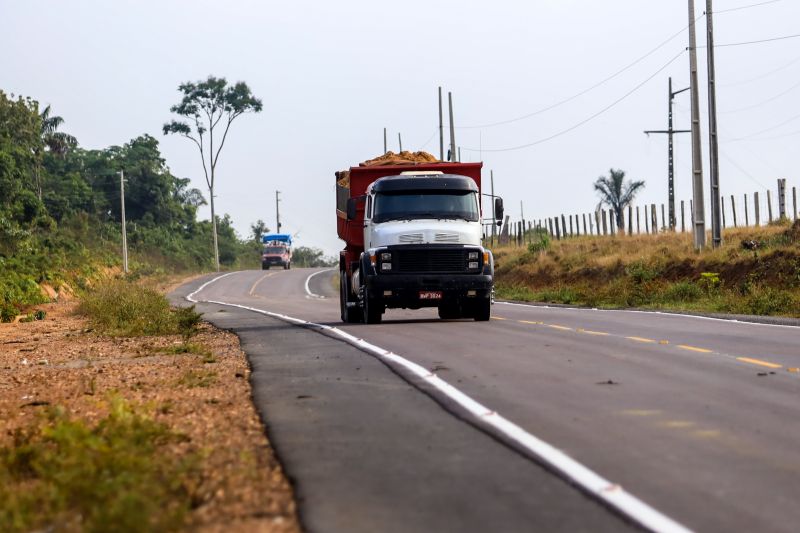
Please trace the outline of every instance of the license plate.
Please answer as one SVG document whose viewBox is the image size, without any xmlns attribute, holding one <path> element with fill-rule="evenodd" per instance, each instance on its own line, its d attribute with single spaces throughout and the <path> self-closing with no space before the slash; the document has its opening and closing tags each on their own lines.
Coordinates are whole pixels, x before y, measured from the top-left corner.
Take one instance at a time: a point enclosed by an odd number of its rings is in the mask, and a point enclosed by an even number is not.
<svg viewBox="0 0 800 533">
<path fill-rule="evenodd" d="M 419 296 L 420 300 L 433 300 L 442 299 L 442 291 L 420 291 Z"/>
</svg>

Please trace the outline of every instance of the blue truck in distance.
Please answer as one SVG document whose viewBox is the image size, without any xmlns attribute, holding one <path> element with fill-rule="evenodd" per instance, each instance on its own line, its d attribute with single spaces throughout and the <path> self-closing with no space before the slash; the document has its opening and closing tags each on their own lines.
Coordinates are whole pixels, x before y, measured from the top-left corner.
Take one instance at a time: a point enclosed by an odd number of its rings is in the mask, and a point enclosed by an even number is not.
<svg viewBox="0 0 800 533">
<path fill-rule="evenodd" d="M 292 242 L 292 238 L 290 234 L 264 234 L 262 238 L 263 247 L 262 252 L 262 270 L 268 269 L 275 265 L 283 266 L 284 269 L 290 269 L 291 265 L 292 253 L 291 248 Z"/>
</svg>

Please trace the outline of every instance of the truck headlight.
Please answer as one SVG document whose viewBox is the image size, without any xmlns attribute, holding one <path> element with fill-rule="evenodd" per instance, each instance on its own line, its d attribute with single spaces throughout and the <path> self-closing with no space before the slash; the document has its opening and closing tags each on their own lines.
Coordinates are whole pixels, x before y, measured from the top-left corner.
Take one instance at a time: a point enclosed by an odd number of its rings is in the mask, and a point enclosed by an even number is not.
<svg viewBox="0 0 800 533">
<path fill-rule="evenodd" d="M 478 269 L 479 267 L 479 262 L 475 261 L 472 261 L 468 263 L 468 268 L 471 269 Z"/>
<path fill-rule="evenodd" d="M 479 257 L 479 252 L 475 251 L 472 251 L 468 253 L 468 259 L 471 260 L 477 260 Z"/>
<path fill-rule="evenodd" d="M 383 262 L 381 264 L 381 270 L 384 271 L 390 271 L 392 267 L 391 263 Z"/>
<path fill-rule="evenodd" d="M 389 252 L 382 252 L 380 255 L 381 261 L 391 261 L 391 253 Z"/>
</svg>

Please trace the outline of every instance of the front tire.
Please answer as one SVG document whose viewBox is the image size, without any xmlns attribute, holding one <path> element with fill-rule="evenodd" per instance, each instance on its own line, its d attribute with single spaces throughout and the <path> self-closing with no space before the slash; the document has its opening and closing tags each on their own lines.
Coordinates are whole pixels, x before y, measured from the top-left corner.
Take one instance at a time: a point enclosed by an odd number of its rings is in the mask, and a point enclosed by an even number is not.
<svg viewBox="0 0 800 533">
<path fill-rule="evenodd" d="M 348 307 L 347 304 L 349 302 L 348 277 L 346 271 L 340 269 L 340 310 L 342 323 L 353 323 L 360 322 L 362 318 L 361 309 L 357 307 Z"/>
<path fill-rule="evenodd" d="M 478 302 L 474 310 L 474 314 L 473 316 L 475 321 L 489 321 L 491 316 L 491 299 L 487 298 Z"/>
<path fill-rule="evenodd" d="M 364 301 L 363 316 L 365 324 L 378 324 L 382 322 L 383 305 L 370 297 L 370 291 L 364 286 Z"/>
</svg>

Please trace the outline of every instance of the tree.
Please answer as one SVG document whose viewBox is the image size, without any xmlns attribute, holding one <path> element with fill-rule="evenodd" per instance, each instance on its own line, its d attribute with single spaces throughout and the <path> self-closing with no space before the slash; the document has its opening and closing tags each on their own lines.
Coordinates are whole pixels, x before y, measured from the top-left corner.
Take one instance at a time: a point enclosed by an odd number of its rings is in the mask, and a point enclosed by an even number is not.
<svg viewBox="0 0 800 533">
<path fill-rule="evenodd" d="M 626 173 L 622 170 L 616 170 L 612 168 L 609 171 L 609 176 L 600 176 L 594 183 L 594 188 L 601 198 L 600 205 L 607 205 L 614 210 L 618 231 L 624 232 L 624 219 L 623 212 L 630 204 L 635 196 L 645 185 L 645 181 L 624 181 Z"/>
<path fill-rule="evenodd" d="M 63 132 L 59 132 L 58 129 L 65 120 L 59 116 L 51 116 L 51 108 L 49 104 L 40 114 L 40 134 L 42 142 L 42 146 L 47 148 L 50 153 L 59 158 L 64 158 L 69 151 L 77 146 L 77 139 L 73 136 Z M 41 148 L 36 151 L 37 164 L 34 172 L 35 176 L 37 192 L 40 202 L 42 199 L 41 160 L 43 156 Z"/>
<path fill-rule="evenodd" d="M 193 141 L 198 147 L 209 192 L 215 264 L 219 271 L 219 250 L 214 202 L 215 202 L 214 189 L 217 164 L 232 122 L 246 112 L 261 112 L 263 103 L 252 94 L 248 86 L 243 81 L 229 86 L 225 78 L 217 78 L 210 76 L 204 81 L 183 83 L 178 87 L 183 96 L 181 102 L 171 107 L 171 112 L 189 119 L 193 124 L 183 121 L 173 120 L 163 125 L 163 134 L 178 134 Z M 223 130 L 219 143 L 215 145 L 215 131 L 218 127 Z"/>
<path fill-rule="evenodd" d="M 332 258 L 322 256 L 324 252 L 320 248 L 303 247 L 299 247 L 292 250 L 292 263 L 300 267 L 317 267 L 332 266 L 338 262 L 339 260 Z"/>
<path fill-rule="evenodd" d="M 261 243 L 262 236 L 270 231 L 266 224 L 263 220 L 259 219 L 256 222 L 251 224 L 250 227 L 252 236 L 255 242 Z"/>
</svg>

